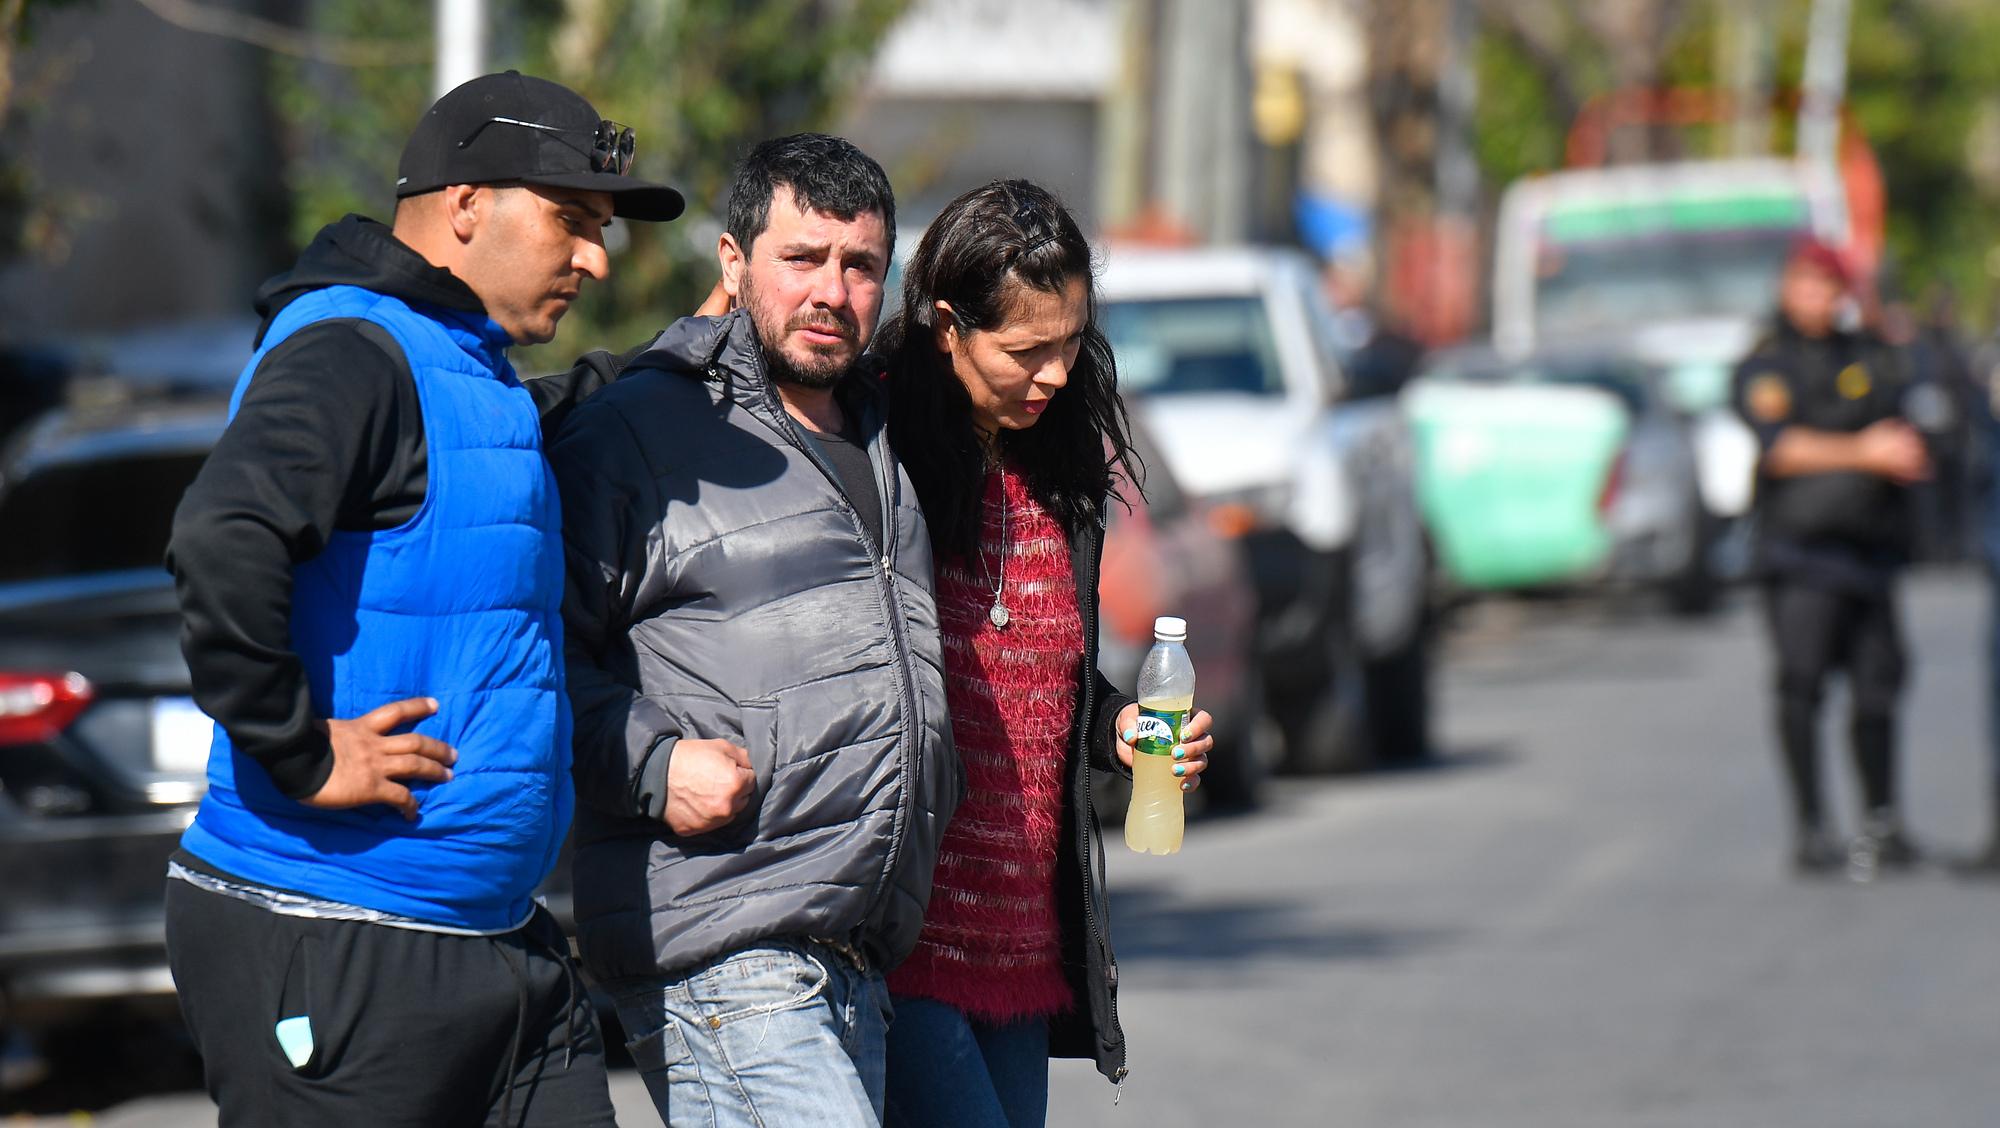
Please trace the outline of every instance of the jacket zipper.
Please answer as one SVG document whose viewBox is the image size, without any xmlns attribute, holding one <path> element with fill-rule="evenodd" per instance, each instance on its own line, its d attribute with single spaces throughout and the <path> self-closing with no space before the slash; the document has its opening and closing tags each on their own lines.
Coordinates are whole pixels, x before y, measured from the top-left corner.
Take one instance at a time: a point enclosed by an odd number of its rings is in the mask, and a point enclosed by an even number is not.
<svg viewBox="0 0 2000 1128">
<path fill-rule="evenodd" d="M 1091 832 L 1094 810 L 1089 742 L 1094 719 L 1098 646 L 1096 589 L 1099 582 L 1105 526 L 1100 524 L 1093 539 L 1086 576 L 1088 590 L 1078 592 L 1078 603 L 1084 610 L 1085 657 L 1083 707 L 1078 716 L 1083 727 L 1078 771 L 1082 781 L 1084 803 L 1079 812 L 1079 861 L 1083 869 L 1085 915 L 1093 953 L 1101 953 L 1104 965 L 1101 971 L 1107 991 L 1106 1034 L 1117 1029 L 1116 984 L 1115 966 L 1094 909 L 1098 885 L 1095 858 L 1097 846 Z M 1129 1069 L 1121 1063 L 1112 1079 L 1120 1089 Z"/>
<path fill-rule="evenodd" d="M 842 489 L 836 471 L 810 443 L 784 406 L 758 353 L 756 361 L 766 407 L 773 411 L 778 433 L 805 456 L 831 484 L 841 511 L 849 518 L 877 580 L 877 589 L 889 624 L 898 659 L 894 672 L 903 705 L 903 731 L 897 743 L 900 765 L 906 784 L 899 793 L 897 815 L 892 832 L 891 848 L 863 919 L 872 922 L 890 885 L 904 847 L 916 785 L 911 748 L 912 721 L 916 716 L 914 696 L 904 666 L 912 660 L 894 587 L 895 523 L 884 492 L 885 506 L 881 553 L 878 559 L 857 510 Z M 718 366 L 712 362 L 706 371 L 711 378 L 720 378 Z M 885 449 L 884 464 L 889 460 Z"/>
<path fill-rule="evenodd" d="M 918 773 L 919 758 L 913 744 L 925 736 L 908 672 L 913 660 L 894 572 L 897 535 L 892 489 L 881 487 L 881 477 L 892 468 L 885 417 L 875 436 L 882 451 L 882 465 L 877 468 L 878 488 L 882 490 L 884 517 L 878 587 L 897 652 L 896 680 L 903 699 L 904 739 L 898 741 L 900 767 L 905 783 L 898 798 L 898 813 L 892 837 L 891 848 L 865 919 L 874 921 L 892 884 L 904 849 L 915 802 L 915 794 L 922 781 Z"/>
</svg>

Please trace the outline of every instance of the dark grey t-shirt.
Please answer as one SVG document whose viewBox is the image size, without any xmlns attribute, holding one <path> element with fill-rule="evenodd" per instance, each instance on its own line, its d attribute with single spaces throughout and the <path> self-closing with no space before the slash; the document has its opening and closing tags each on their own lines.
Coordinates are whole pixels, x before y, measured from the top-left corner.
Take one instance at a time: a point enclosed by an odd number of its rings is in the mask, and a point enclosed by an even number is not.
<svg viewBox="0 0 2000 1128">
<path fill-rule="evenodd" d="M 835 470 L 837 482 L 859 514 L 874 547 L 879 551 L 883 540 L 882 500 L 874 468 L 865 445 L 851 423 L 843 432 L 806 432 Z"/>
</svg>

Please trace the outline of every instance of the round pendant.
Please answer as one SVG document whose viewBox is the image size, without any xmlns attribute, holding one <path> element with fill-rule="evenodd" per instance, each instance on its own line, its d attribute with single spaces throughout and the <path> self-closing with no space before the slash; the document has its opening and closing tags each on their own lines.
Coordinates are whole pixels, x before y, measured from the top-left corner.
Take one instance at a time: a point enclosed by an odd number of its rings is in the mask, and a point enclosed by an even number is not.
<svg viewBox="0 0 2000 1128">
<path fill-rule="evenodd" d="M 1010 620 L 1010 613 L 1003 603 L 996 601 L 992 606 L 989 612 L 989 619 L 996 628 L 1005 628 Z"/>
</svg>

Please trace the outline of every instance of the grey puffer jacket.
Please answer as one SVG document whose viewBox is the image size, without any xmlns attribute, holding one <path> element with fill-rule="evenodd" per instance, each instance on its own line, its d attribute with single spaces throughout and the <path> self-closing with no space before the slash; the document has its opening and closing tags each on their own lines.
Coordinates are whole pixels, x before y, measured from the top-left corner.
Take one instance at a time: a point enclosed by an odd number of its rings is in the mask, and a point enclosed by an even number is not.
<svg viewBox="0 0 2000 1128">
<path fill-rule="evenodd" d="M 839 389 L 844 408 L 861 424 L 883 502 L 884 551 L 879 554 L 831 470 L 768 384 L 750 320 L 743 314 L 679 320 L 628 362 L 622 378 L 573 410 L 549 451 L 561 491 L 568 571 L 564 613 L 578 798 L 573 896 L 584 963 L 601 980 L 669 973 L 775 937 L 812 937 L 852 943 L 884 969 L 906 957 L 920 933 L 939 841 L 959 795 L 959 769 L 950 736 L 928 538 L 915 493 L 888 446 L 879 389 L 858 377 Z M 678 838 L 663 821 L 666 769 L 678 738 L 726 738 L 746 748 L 756 771 L 757 797 L 736 823 L 710 834 Z M 615 367 L 617 360 L 596 353 L 580 363 Z"/>
</svg>

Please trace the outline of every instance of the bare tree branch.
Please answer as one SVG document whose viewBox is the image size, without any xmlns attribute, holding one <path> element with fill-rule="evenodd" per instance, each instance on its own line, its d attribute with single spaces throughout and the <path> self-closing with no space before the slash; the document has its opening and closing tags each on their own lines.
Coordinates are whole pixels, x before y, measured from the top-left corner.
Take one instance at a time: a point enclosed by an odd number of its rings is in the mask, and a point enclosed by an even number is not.
<svg viewBox="0 0 2000 1128">
<path fill-rule="evenodd" d="M 141 5 L 166 22 L 189 31 L 235 40 L 280 54 L 347 67 L 373 67 L 421 64 L 431 59 L 430 44 L 395 40 L 375 40 L 318 35 L 240 12 L 224 10 L 190 0 L 137 0 Z"/>
</svg>

